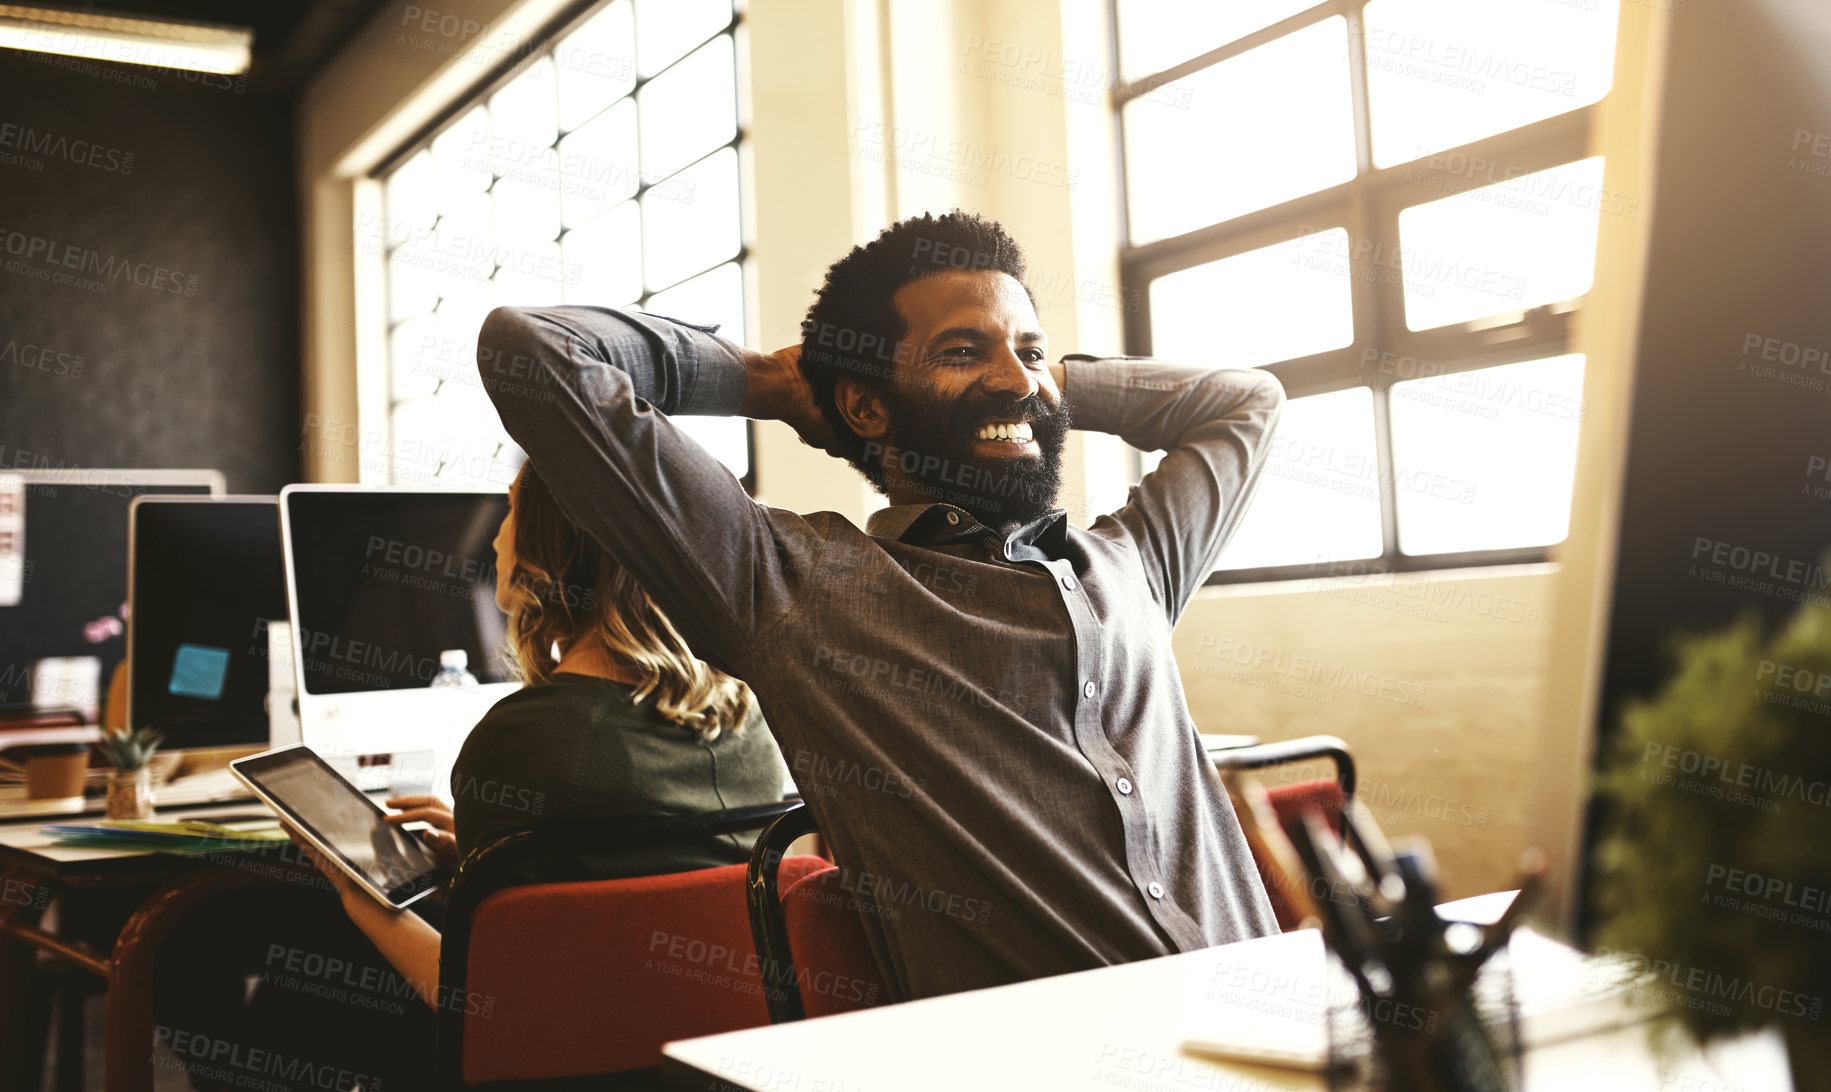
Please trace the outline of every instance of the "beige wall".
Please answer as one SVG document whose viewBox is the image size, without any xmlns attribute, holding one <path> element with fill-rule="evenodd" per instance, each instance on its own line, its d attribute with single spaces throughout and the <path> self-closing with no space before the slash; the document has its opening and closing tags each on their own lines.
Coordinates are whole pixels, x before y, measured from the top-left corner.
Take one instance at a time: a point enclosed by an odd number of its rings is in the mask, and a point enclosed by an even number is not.
<svg viewBox="0 0 1831 1092">
<path fill-rule="evenodd" d="M 1117 286 L 1118 228 L 1107 89 L 1105 0 L 756 0 L 748 8 L 755 312 L 750 324 L 763 348 L 790 343 L 825 265 L 895 216 L 964 207 L 1001 218 L 1027 245 L 1043 321 L 1056 352 L 1119 350 L 1126 299 Z M 1452 896 L 1505 886 L 1527 835 L 1555 569 L 1543 567 L 1416 576 L 1391 587 L 1345 581 L 1208 589 L 1196 599 L 1175 638 L 1189 705 L 1204 731 L 1254 733 L 1271 740 L 1321 732 L 1345 737 L 1358 755 L 1368 803 L 1392 833 L 1424 833 L 1435 843 Z M 374 194 L 356 179 L 464 87 L 477 68 L 401 43 L 400 4 L 384 10 L 310 91 L 303 106 L 302 187 L 307 199 L 307 412 L 362 421 L 373 435 L 378 396 L 357 381 L 357 362 L 380 348 L 359 320 L 376 302 L 373 260 L 353 251 L 347 226 L 357 205 Z M 800 510 L 834 510 L 860 521 L 878 502 L 851 470 L 804 447 L 781 425 L 758 427 L 758 477 L 764 501 Z M 1110 437 L 1078 436 L 1070 446 L 1063 503 L 1079 523 L 1123 499 L 1119 444 Z M 537 26 L 558 0 L 472 0 L 444 5 L 477 23 L 482 44 L 512 42 L 517 27 Z M 308 472 L 322 481 L 354 478 L 351 455 L 324 441 L 312 446 Z M 1229 660 L 1244 644 L 1257 666 Z"/>
<path fill-rule="evenodd" d="M 1446 894 L 1455 897 L 1511 887 L 1516 863 L 1529 842 L 1532 772 L 1536 754 L 1549 621 L 1545 610 L 1557 569 L 1547 565 L 1461 570 L 1422 577 L 1389 575 L 1208 588 L 1197 595 L 1173 639 L 1192 714 L 1202 732 L 1256 734 L 1269 741 L 1321 734 L 1344 738 L 1356 757 L 1361 797 L 1387 834 L 1428 837 L 1442 867 Z M 1326 763 L 1263 774 L 1268 783 L 1328 775 Z"/>
</svg>

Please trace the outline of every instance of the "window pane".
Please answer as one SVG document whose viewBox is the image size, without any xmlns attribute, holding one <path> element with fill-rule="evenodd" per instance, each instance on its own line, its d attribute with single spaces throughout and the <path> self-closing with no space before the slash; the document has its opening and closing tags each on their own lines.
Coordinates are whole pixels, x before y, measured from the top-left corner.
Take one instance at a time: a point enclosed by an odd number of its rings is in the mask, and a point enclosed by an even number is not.
<svg viewBox="0 0 1831 1092">
<path fill-rule="evenodd" d="M 646 283 L 652 289 L 665 287 L 737 254 L 740 244 L 737 156 L 734 149 L 724 149 L 648 191 L 641 199 Z"/>
<path fill-rule="evenodd" d="M 717 325 L 721 336 L 739 343 L 745 342 L 742 274 L 737 264 L 728 263 L 651 297 L 644 308 L 648 312 L 700 325 Z"/>
<path fill-rule="evenodd" d="M 1402 210 L 1398 219 L 1407 327 L 1415 331 L 1582 296 L 1592 284 L 1600 211 L 1606 203 L 1602 188 L 1603 158 L 1596 157 Z"/>
<path fill-rule="evenodd" d="M 557 243 L 549 242 L 506 250 L 500 254 L 502 263 L 494 279 L 496 303 L 500 305 L 521 305 L 546 306 L 561 302 L 563 294 L 564 271 L 561 248 Z"/>
<path fill-rule="evenodd" d="M 523 249 L 554 241 L 559 233 L 560 222 L 558 194 L 552 185 L 544 186 L 509 178 L 498 179 L 492 190 L 496 246 L 500 249 Z"/>
<path fill-rule="evenodd" d="M 1121 68 L 1127 80 L 1148 76 L 1258 30 L 1315 5 L 1317 0 L 1226 0 L 1197 4 L 1167 3 L 1163 0 L 1119 0 L 1117 7 Z"/>
<path fill-rule="evenodd" d="M 679 428 L 695 440 L 740 479 L 749 473 L 748 422 L 742 418 L 720 417 L 678 416 L 669 419 Z"/>
<path fill-rule="evenodd" d="M 563 223 L 568 229 L 587 222 L 611 206 L 633 196 L 639 187 L 636 112 L 634 101 L 621 102 L 562 140 L 559 146 Z"/>
<path fill-rule="evenodd" d="M 557 138 L 557 109 L 555 64 L 550 57 L 542 57 L 531 64 L 490 99 L 490 121 L 493 137 L 491 153 L 514 163 L 531 160 L 541 149 L 549 148 Z M 497 173 L 509 173 L 499 167 Z"/>
<path fill-rule="evenodd" d="M 495 269 L 495 247 L 492 202 L 490 194 L 478 193 L 467 196 L 449 208 L 441 218 L 434 234 L 431 258 L 435 265 L 439 295 L 443 299 L 462 299 L 491 298 L 493 290 L 488 282 Z"/>
<path fill-rule="evenodd" d="M 1618 0 L 1591 0 L 1586 4 L 1545 3 L 1540 0 L 1372 0 L 1365 8 L 1365 47 L 1375 163 L 1389 166 L 1594 103 L 1607 92 L 1611 83 Z"/>
<path fill-rule="evenodd" d="M 564 297 L 566 303 L 611 306 L 634 302 L 642 293 L 640 210 L 636 202 L 630 201 L 618 206 L 586 226 L 567 232 L 562 241 L 564 268 Z"/>
<path fill-rule="evenodd" d="M 1166 359 L 1231 367 L 1252 367 L 1350 345 L 1353 339 L 1350 288 L 1345 259 L 1337 269 L 1332 254 L 1347 252 L 1347 232 L 1337 228 L 1160 277 L 1150 283 L 1152 355 Z"/>
<path fill-rule="evenodd" d="M 484 318 L 493 303 L 448 301 L 442 303 L 435 317 L 434 341 L 430 346 L 423 348 L 418 366 L 426 369 L 444 388 L 455 384 L 481 388 L 477 362 L 478 335 Z"/>
<path fill-rule="evenodd" d="M 399 322 L 434 309 L 438 301 L 437 278 L 435 272 L 436 257 L 428 239 L 405 244 L 393 251 L 388 260 L 389 298 L 390 321 Z"/>
<path fill-rule="evenodd" d="M 520 453 L 509 440 L 487 395 L 479 385 L 447 384 L 437 398 L 438 456 L 437 471 L 440 484 L 449 485 L 487 484 L 505 485 L 512 480 L 516 469 L 512 462 Z"/>
<path fill-rule="evenodd" d="M 1374 436 L 1371 393 L 1366 387 L 1337 392 L 1291 400 L 1285 405 L 1266 466 L 1247 515 L 1220 558 L 1219 570 L 1378 557 L 1382 550 L 1378 470 Z"/>
<path fill-rule="evenodd" d="M 736 127 L 735 88 L 732 38 L 723 35 L 644 87 L 637 95 L 641 117 L 641 155 L 643 179 L 662 179 L 732 138 Z"/>
<path fill-rule="evenodd" d="M 559 125 L 562 131 L 574 130 L 635 87 L 634 34 L 631 0 L 619 0 L 603 9 L 560 42 L 554 53 L 558 81 Z"/>
<path fill-rule="evenodd" d="M 432 315 L 424 315 L 397 325 L 390 333 L 390 399 L 399 400 L 433 394 L 441 376 L 435 354 L 437 343 L 437 323 Z"/>
<path fill-rule="evenodd" d="M 1582 403 L 1583 355 L 1565 356 L 1397 383 L 1391 389 L 1390 400 L 1399 540 L 1403 553 L 1421 554 L 1545 545 L 1562 541 L 1567 533 Z"/>
<path fill-rule="evenodd" d="M 429 396 L 394 403 L 390 411 L 390 437 L 388 479 L 395 484 L 432 485 L 438 462 L 435 439 L 437 426 L 437 398 Z M 364 470 L 370 469 L 370 454 L 363 453 Z"/>
<path fill-rule="evenodd" d="M 732 0 L 637 0 L 636 11 L 637 55 L 641 75 L 645 78 L 658 72 L 679 57 L 728 25 L 732 17 Z"/>
<path fill-rule="evenodd" d="M 448 211 L 467 196 L 487 190 L 493 179 L 489 150 L 490 122 L 487 110 L 480 105 L 462 116 L 432 141 L 431 150 L 436 169 L 440 212 Z"/>
<path fill-rule="evenodd" d="M 438 211 L 438 191 L 437 168 L 429 151 L 422 150 L 399 168 L 387 181 L 385 186 L 386 230 L 366 234 L 392 247 L 431 230 Z"/>
<path fill-rule="evenodd" d="M 1351 180 L 1356 171 L 1344 19 L 1334 17 L 1128 102 L 1123 109 L 1129 227 L 1135 244 L 1172 236 Z"/>
</svg>

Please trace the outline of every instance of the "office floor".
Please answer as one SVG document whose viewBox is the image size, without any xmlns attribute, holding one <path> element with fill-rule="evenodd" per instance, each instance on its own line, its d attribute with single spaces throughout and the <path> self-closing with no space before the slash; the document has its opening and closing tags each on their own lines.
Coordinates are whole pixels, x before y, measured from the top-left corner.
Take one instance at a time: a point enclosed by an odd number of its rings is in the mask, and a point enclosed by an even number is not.
<svg viewBox="0 0 1831 1092">
<path fill-rule="evenodd" d="M 105 997 L 98 995 L 89 999 L 84 1009 L 84 1043 L 82 1092 L 104 1092 Z M 154 1067 L 154 1092 L 189 1092 L 191 1085 L 178 1060 L 162 1046 L 156 1046 L 153 1053 Z M 56 1092 L 55 1064 L 56 1020 L 54 1015 L 52 1041 L 47 1050 L 42 1087 L 30 1092 Z"/>
</svg>

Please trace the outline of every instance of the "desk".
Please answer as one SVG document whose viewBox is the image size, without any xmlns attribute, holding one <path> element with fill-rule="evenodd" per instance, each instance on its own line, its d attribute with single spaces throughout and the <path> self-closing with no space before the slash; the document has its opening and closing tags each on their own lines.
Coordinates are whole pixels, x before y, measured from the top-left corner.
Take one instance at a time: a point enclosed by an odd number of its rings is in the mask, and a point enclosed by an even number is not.
<svg viewBox="0 0 1831 1092">
<path fill-rule="evenodd" d="M 762 1092 L 932 1092 L 957 1089 L 1134 1090 L 1141 1092 L 1262 1092 L 1327 1089 L 1323 1077 L 1260 1066 L 1212 1062 L 1181 1052 L 1181 1042 L 1227 1020 L 1259 1023 L 1304 967 L 1322 968 L 1321 934 L 1306 930 L 1183 954 L 847 1014 L 668 1043 L 662 1070 L 676 1087 L 704 1092 L 744 1089 Z M 1536 1049 L 1527 1054 L 1525 1088 L 1533 1090 L 1607 1089 L 1611 1092 L 1669 1092 L 1678 1088 L 1783 1090 L 1790 1087 L 1784 1047 L 1777 1035 L 1753 1036 L 1705 1052 L 1680 1044 L 1667 1062 L 1650 1054 L 1646 1024 Z M 1444 906 L 1444 912 L 1489 921 L 1506 899 L 1486 896 Z M 1262 998 L 1229 986 L 1242 972 L 1270 983 Z"/>
<path fill-rule="evenodd" d="M 150 1092 L 154 1084 L 150 1060 L 153 1037 L 153 968 L 159 945 L 174 923 L 195 904 L 228 891 L 318 877 L 308 865 L 262 859 L 258 853 L 224 854 L 206 858 L 186 858 L 144 851 L 56 845 L 54 836 L 41 831 L 42 818 L 0 826 L 0 935 L 48 951 L 107 980 L 104 1086 L 107 1092 Z M 123 927 L 108 954 L 39 928 L 38 920 L 51 894 L 60 886 L 83 887 L 139 882 L 156 885 Z M 265 811 L 265 806 L 257 802 L 174 810 L 160 815 L 160 819 L 209 818 Z M 247 867 L 220 867 L 225 862 Z"/>
</svg>

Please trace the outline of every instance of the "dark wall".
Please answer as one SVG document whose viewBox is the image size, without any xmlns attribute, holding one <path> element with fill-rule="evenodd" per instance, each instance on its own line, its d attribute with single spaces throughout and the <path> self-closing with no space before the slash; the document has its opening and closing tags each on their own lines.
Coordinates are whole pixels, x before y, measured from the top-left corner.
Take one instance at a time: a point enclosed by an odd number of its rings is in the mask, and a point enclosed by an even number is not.
<svg viewBox="0 0 1831 1092">
<path fill-rule="evenodd" d="M 291 100 L 248 93 L 241 79 L 0 50 L 0 467 L 218 467 L 232 492 L 271 492 L 300 477 L 297 214 Z M 62 275 L 82 283 L 51 283 L 48 275 Z"/>
</svg>

